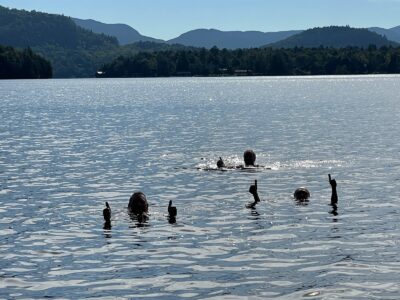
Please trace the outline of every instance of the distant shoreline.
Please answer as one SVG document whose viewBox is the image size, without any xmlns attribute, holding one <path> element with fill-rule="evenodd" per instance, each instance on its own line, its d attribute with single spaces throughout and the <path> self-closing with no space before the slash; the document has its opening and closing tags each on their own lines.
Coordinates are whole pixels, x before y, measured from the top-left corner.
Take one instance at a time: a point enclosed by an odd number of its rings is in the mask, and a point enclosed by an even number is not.
<svg viewBox="0 0 400 300">
<path fill-rule="evenodd" d="M 240 76 L 190 76 L 182 77 L 184 76 L 154 77 L 92 77 L 87 77 L 65 78 L 60 77 L 50 78 L 33 78 L 5 79 L 0 79 L 0 82 L 9 81 L 20 81 L 24 80 L 35 81 L 43 81 L 66 80 L 104 80 L 111 79 L 109 80 L 118 79 L 190 79 L 197 78 L 202 79 L 213 78 L 217 79 L 222 78 L 260 78 L 264 77 L 265 78 L 313 78 L 320 77 L 318 78 L 331 77 L 388 77 L 399 77 L 400 75 L 399 73 L 379 73 L 377 74 L 361 74 L 327 75 L 279 75 L 271 76 L 262 75 Z"/>
</svg>

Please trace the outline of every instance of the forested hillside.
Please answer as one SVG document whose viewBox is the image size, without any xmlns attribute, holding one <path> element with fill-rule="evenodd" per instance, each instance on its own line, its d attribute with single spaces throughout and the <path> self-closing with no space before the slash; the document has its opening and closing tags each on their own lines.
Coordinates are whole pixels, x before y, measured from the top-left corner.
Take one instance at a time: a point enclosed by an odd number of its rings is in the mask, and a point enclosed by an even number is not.
<svg viewBox="0 0 400 300">
<path fill-rule="evenodd" d="M 53 67 L 54 77 L 93 77 L 100 66 L 107 62 L 109 62 L 121 55 L 131 55 L 141 52 L 145 52 L 159 50 L 184 49 L 184 46 L 150 42 L 140 42 L 123 46 L 119 46 L 117 39 L 103 34 L 97 34 L 77 26 L 71 18 L 63 16 L 32 11 L 30 12 L 22 10 L 10 9 L 0 6 L 0 44 L 23 48 L 29 46 L 36 52 L 40 54 L 50 61 Z"/>
<path fill-rule="evenodd" d="M 302 31 L 301 30 L 295 31 L 268 32 L 252 31 L 222 31 L 214 29 L 197 29 L 185 33 L 174 39 L 168 41 L 168 43 L 177 43 L 188 46 L 211 48 L 215 46 L 219 48 L 235 49 L 242 48 L 251 48 L 260 47 L 286 38 Z"/>
<path fill-rule="evenodd" d="M 95 34 L 78 26 L 69 18 L 64 16 L 37 12 L 34 11 L 30 12 L 22 10 L 8 9 L 0 6 L 0 44 L 16 47 L 30 47 L 35 51 L 51 61 L 54 71 L 55 77 L 90 77 L 100 64 L 113 58 L 112 52 L 118 49 L 118 43 L 115 37 L 111 37 L 100 34 Z"/>
<path fill-rule="evenodd" d="M 309 48 L 322 46 L 325 47 L 341 48 L 348 47 L 367 47 L 370 45 L 374 45 L 378 47 L 387 46 L 394 46 L 398 45 L 397 43 L 390 41 L 385 37 L 378 34 L 367 29 L 352 28 L 347 26 L 329 26 L 331 27 L 313 28 L 291 36 L 281 41 L 267 45 L 267 47 L 282 48 L 304 47 Z"/>
<path fill-rule="evenodd" d="M 158 76 L 182 76 L 197 75 L 201 76 L 238 75 L 255 75 L 348 74 L 387 73 L 400 73 L 398 44 L 390 41 L 384 37 L 368 30 L 334 26 L 307 30 L 265 48 L 227 50 L 214 47 L 210 49 L 187 47 L 182 45 L 150 42 L 141 42 L 120 46 L 116 38 L 101 34 L 97 34 L 76 25 L 71 18 L 59 15 L 5 8 L 0 6 L 0 44 L 16 47 L 20 49 L 31 47 L 30 53 L 38 53 L 51 62 L 54 77 L 93 77 L 100 68 L 104 77 Z M 229 38 L 231 33 L 237 39 L 249 37 L 240 32 L 223 33 L 211 31 L 206 33 L 207 37 L 211 32 L 214 37 Z M 265 37 L 253 32 L 257 36 L 264 39 Z"/>
<path fill-rule="evenodd" d="M 27 79 L 48 78 L 52 78 L 52 71 L 51 64 L 46 60 L 40 56 L 32 52 L 31 48 L 27 48 L 22 51 L 18 51 L 12 47 L 0 45 L 0 79 Z"/>
<path fill-rule="evenodd" d="M 125 24 L 108 24 L 93 20 L 90 19 L 86 20 L 75 18 L 71 19 L 79 26 L 88 30 L 92 31 L 96 33 L 103 33 L 107 35 L 116 37 L 121 45 L 131 44 L 137 42 L 164 42 L 161 40 L 157 40 L 157 39 L 141 35 L 138 31 L 131 27 Z"/>
<path fill-rule="evenodd" d="M 221 50 L 215 47 L 209 50 L 204 49 L 183 51 L 167 51 L 140 53 L 134 56 L 122 56 L 107 64 L 102 67 L 103 77 L 139 77 L 162 76 L 213 76 L 236 75 L 322 75 L 353 74 L 390 73 L 400 73 L 400 48 L 386 47 L 378 48 L 372 45 L 368 48 L 361 48 L 349 47 L 340 49 L 330 48 L 303 48 L 283 49 L 265 48 L 229 50 L 225 49 Z"/>
</svg>

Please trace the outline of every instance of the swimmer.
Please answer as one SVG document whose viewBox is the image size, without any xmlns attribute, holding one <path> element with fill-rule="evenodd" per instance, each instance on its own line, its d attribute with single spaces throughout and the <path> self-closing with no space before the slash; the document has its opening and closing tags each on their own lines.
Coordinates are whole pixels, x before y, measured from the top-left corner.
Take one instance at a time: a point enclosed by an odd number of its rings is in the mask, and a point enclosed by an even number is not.
<svg viewBox="0 0 400 300">
<path fill-rule="evenodd" d="M 252 150 L 246 150 L 244 153 L 244 159 L 245 167 L 249 167 L 250 166 L 255 167 L 256 165 L 255 166 L 256 155 L 254 151 Z"/>
<path fill-rule="evenodd" d="M 254 197 L 254 201 L 255 202 L 249 203 L 245 206 L 248 208 L 254 209 L 257 203 L 261 201 L 258 194 L 257 187 L 257 180 L 255 180 L 255 184 L 250 186 L 249 191 L 253 196 Z"/>
<path fill-rule="evenodd" d="M 145 194 L 141 192 L 136 192 L 130 197 L 129 201 L 128 208 L 130 212 L 136 215 L 140 216 L 146 214 L 148 211 L 148 203 Z"/>
<path fill-rule="evenodd" d="M 310 193 L 307 188 L 303 187 L 299 187 L 301 188 L 296 189 L 294 193 L 294 197 L 297 201 L 304 202 L 302 201 L 307 202 L 309 197 L 310 197 Z"/>
<path fill-rule="evenodd" d="M 106 208 L 103 209 L 103 216 L 105 221 L 103 229 L 110 230 L 111 228 L 111 209 L 108 203 L 109 202 L 105 202 Z"/>
<path fill-rule="evenodd" d="M 244 159 L 244 165 L 240 165 L 235 167 L 238 169 L 244 169 L 261 168 L 272 169 L 270 168 L 266 168 L 265 166 L 257 165 L 255 164 L 256 156 L 255 152 L 254 151 L 249 149 L 250 150 L 246 150 L 243 155 Z"/>
<path fill-rule="evenodd" d="M 172 204 L 172 200 L 169 201 L 168 212 L 170 217 L 176 217 L 177 213 L 177 211 L 176 207 L 173 207 Z"/>
<path fill-rule="evenodd" d="M 169 201 L 168 212 L 168 220 L 170 224 L 174 224 L 176 223 L 176 219 L 177 211 L 176 207 L 173 207 L 172 204 L 172 200 Z"/>
<path fill-rule="evenodd" d="M 221 157 L 220 157 L 218 161 L 217 162 L 217 166 L 220 170 L 220 168 L 225 168 L 225 166 L 224 162 Z"/>
<path fill-rule="evenodd" d="M 108 203 L 109 202 L 105 202 L 106 208 L 104 208 L 103 213 L 103 215 L 105 222 L 110 222 L 111 220 L 111 209 Z"/>
</svg>

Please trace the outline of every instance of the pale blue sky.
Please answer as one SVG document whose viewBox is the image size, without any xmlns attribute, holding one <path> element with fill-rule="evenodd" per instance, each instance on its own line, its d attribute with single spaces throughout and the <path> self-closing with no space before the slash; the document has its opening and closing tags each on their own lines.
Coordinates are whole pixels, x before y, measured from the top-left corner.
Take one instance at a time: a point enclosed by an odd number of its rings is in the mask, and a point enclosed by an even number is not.
<svg viewBox="0 0 400 300">
<path fill-rule="evenodd" d="M 89 18 L 108 23 L 126 23 L 145 35 L 163 39 L 170 39 L 190 30 L 200 28 L 213 28 L 223 30 L 243 30 L 274 31 L 298 29 L 305 29 L 318 26 L 335 25 L 349 25 L 355 27 L 369 27 L 376 26 L 388 28 L 400 25 L 400 0 L 257 0 L 112 0 L 0 0 L 0 5 L 12 8 L 41 11 L 51 13 L 57 13 L 85 19 Z"/>
</svg>

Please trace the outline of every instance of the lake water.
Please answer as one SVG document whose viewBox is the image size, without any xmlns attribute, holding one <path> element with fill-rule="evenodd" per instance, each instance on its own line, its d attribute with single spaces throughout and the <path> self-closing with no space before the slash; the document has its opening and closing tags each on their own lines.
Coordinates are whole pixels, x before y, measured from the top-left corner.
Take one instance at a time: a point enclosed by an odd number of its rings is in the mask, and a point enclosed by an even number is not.
<svg viewBox="0 0 400 300">
<path fill-rule="evenodd" d="M 80 299 L 84 298 L 181 299 L 398 299 L 400 291 L 400 76 L 351 76 L 347 77 L 292 77 L 50 80 L 27 81 L 0 81 L 0 299 L 51 298 Z M 130 195 L 139 189 L 146 194 L 150 204 L 150 219 L 142 225 L 129 217 L 126 209 Z M 214 168 L 219 155 L 230 165 L 240 164 L 245 149 L 254 149 L 258 163 L 266 167 L 253 170 L 205 171 Z M 312 194 L 308 205 L 296 205 L 292 192 L 299 186 L 307 186 Z M 337 180 L 339 200 L 337 214 L 332 213 L 328 172 Z M 256 178 L 261 202 L 254 211 L 244 206 L 253 199 L 247 191 Z M 106 200 L 112 207 L 112 229 L 104 230 L 102 212 Z M 177 224 L 169 224 L 166 214 L 169 199 L 178 209 Z"/>
</svg>

